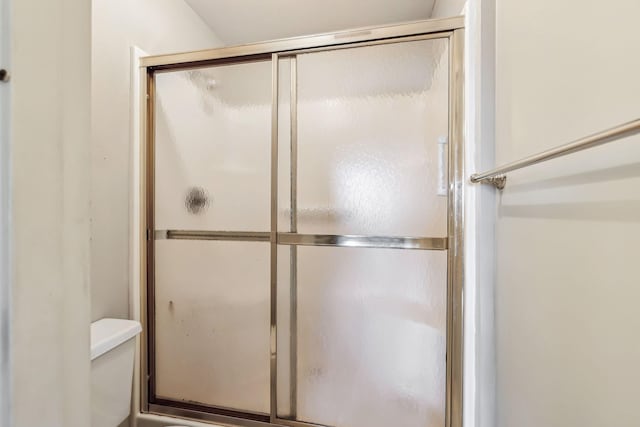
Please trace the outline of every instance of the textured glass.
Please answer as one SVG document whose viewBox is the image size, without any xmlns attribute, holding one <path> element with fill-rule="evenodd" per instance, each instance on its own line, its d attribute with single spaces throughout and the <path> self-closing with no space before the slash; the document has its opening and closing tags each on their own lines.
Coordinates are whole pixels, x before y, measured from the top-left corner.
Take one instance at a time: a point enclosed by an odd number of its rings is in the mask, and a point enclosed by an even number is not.
<svg viewBox="0 0 640 427">
<path fill-rule="evenodd" d="M 446 252 L 430 251 L 357 248 L 297 247 L 297 344 L 296 419 L 314 423 L 339 427 L 443 427 L 445 418 L 446 348 Z M 283 361 L 278 367 L 278 401 L 286 401 L 277 407 L 282 417 L 290 414 L 287 397 L 290 367 Z M 278 358 L 289 360 L 284 347 L 288 340 L 292 320 L 286 312 L 278 316 Z M 279 303 L 286 303 L 291 278 L 288 269 L 284 269 L 279 275 Z M 282 246 L 279 252 L 279 267 L 288 263 L 287 247 Z M 279 311 L 288 311 L 288 306 L 279 306 Z"/>
<path fill-rule="evenodd" d="M 283 231 L 291 231 L 291 121 L 291 61 L 289 58 L 279 60 L 278 110 L 278 230 Z"/>
<path fill-rule="evenodd" d="M 438 195 L 438 140 L 448 136 L 448 49 L 446 39 L 437 39 L 298 55 L 298 229 L 299 233 L 423 236 L 445 236 L 447 198 Z"/>
<path fill-rule="evenodd" d="M 268 231 L 270 222 L 271 86 L 271 63 L 264 61 L 156 74 L 155 149 L 155 185 L 156 229 L 231 230 L 256 231 Z"/>
<path fill-rule="evenodd" d="M 268 243 L 161 240 L 156 242 L 155 316 L 156 320 L 156 365 L 157 395 L 161 397 L 253 412 L 268 413 L 270 398 L 269 344 L 270 334 L 270 248 Z"/>
<path fill-rule="evenodd" d="M 292 360 L 294 359 L 293 348 L 291 345 L 291 329 L 292 311 L 294 299 L 291 298 L 295 288 L 293 288 L 290 282 L 291 274 L 291 255 L 292 247 L 286 246 L 278 246 L 277 259 L 278 286 L 277 289 L 277 414 L 283 418 L 289 418 L 291 414 L 291 398 L 295 385 L 292 386 L 295 376 L 291 375 Z M 292 249 L 297 251 L 297 247 Z"/>
</svg>

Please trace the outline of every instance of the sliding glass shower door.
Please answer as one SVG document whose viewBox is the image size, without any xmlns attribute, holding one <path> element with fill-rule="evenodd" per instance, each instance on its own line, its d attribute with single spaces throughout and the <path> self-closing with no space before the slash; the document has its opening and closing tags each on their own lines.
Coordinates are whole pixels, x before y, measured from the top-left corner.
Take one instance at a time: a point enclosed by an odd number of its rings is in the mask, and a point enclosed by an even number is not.
<svg viewBox="0 0 640 427">
<path fill-rule="evenodd" d="M 261 61 L 164 73 L 156 75 L 155 148 L 155 259 L 154 309 L 155 315 L 155 400 L 183 402 L 259 414 L 269 414 L 270 264 L 270 178 L 271 66 L 268 61 Z"/>
<path fill-rule="evenodd" d="M 445 403 L 447 257 L 445 252 L 447 229 L 447 196 L 438 190 L 439 174 L 445 173 L 440 142 L 446 141 L 448 133 L 448 53 L 446 40 L 424 40 L 303 54 L 280 60 L 281 100 L 278 111 L 289 137 L 279 139 L 280 168 L 287 170 L 286 178 L 279 181 L 279 232 L 283 232 L 278 251 L 278 417 L 331 426 L 365 427 L 397 425 L 421 427 L 444 425 Z"/>
<path fill-rule="evenodd" d="M 447 425 L 451 393 L 452 365 L 447 356 L 456 338 L 450 332 L 459 291 L 453 286 L 452 271 L 460 269 L 451 252 L 459 206 L 452 200 L 461 152 L 452 143 L 452 70 L 452 32 L 341 45 L 330 48 L 301 49 L 208 62 L 203 65 L 152 70 L 152 142 L 149 146 L 148 265 L 148 401 L 154 411 L 249 426 L 270 425 L 354 427 L 438 427 Z"/>
</svg>

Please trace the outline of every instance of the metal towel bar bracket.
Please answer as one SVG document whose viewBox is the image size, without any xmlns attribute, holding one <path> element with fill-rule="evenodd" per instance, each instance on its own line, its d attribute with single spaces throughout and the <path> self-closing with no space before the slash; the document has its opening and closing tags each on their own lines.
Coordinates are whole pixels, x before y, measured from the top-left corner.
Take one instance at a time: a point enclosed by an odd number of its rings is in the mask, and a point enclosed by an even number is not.
<svg viewBox="0 0 640 427">
<path fill-rule="evenodd" d="M 638 119 L 580 139 L 572 142 L 522 159 L 482 173 L 471 175 L 470 180 L 473 183 L 483 183 L 490 184 L 499 190 L 504 189 L 507 178 L 506 173 L 549 160 L 618 140 L 622 138 L 640 133 L 640 119 Z"/>
</svg>

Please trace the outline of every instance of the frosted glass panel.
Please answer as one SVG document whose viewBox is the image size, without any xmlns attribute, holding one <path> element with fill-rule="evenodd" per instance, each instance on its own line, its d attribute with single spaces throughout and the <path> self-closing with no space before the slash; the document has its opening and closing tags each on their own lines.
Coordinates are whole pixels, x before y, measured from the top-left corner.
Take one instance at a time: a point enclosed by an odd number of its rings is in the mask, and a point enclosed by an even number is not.
<svg viewBox="0 0 640 427">
<path fill-rule="evenodd" d="M 298 229 L 299 233 L 397 235 L 416 236 L 445 236 L 447 199 L 438 195 L 438 140 L 448 135 L 448 49 L 446 39 L 437 39 L 298 55 Z"/>
<path fill-rule="evenodd" d="M 269 231 L 270 208 L 271 98 L 271 64 L 267 61 L 212 67 L 185 71 L 158 73 L 156 79 L 156 116 L 155 120 L 156 174 L 156 229 L 165 229 Z"/>
<path fill-rule="evenodd" d="M 291 387 L 292 382 L 291 369 L 291 365 L 293 358 L 291 343 L 291 335 L 292 303 L 290 283 L 291 261 L 292 248 L 288 246 L 278 246 L 277 259 L 278 286 L 277 289 L 277 397 L 277 413 L 284 418 L 288 418 L 291 413 L 291 401 L 290 397 L 296 387 Z"/>
<path fill-rule="evenodd" d="M 291 120 L 291 61 L 289 58 L 279 59 L 278 114 L 278 221 L 278 230 L 283 231 L 291 231 L 291 164 L 290 160 L 291 152 Z"/>
<path fill-rule="evenodd" d="M 315 247 L 297 247 L 297 420 L 339 427 L 444 427 L 446 375 L 446 252 L 378 249 Z M 289 368 L 283 361 L 278 370 L 279 381 L 278 400 L 286 400 L 278 409 L 282 417 L 289 416 L 288 389 Z M 281 346 L 286 344 L 292 319 L 285 313 L 278 317 L 278 358 L 282 357 Z M 279 302 L 286 302 L 290 280 L 288 268 L 279 272 Z M 279 265 L 287 264 L 287 252 L 281 248 Z"/>
<path fill-rule="evenodd" d="M 156 277 L 155 282 L 157 395 L 161 397 L 254 412 L 269 413 L 270 358 L 269 338 L 270 330 L 270 248 L 268 243 L 160 240 L 156 242 Z"/>
</svg>

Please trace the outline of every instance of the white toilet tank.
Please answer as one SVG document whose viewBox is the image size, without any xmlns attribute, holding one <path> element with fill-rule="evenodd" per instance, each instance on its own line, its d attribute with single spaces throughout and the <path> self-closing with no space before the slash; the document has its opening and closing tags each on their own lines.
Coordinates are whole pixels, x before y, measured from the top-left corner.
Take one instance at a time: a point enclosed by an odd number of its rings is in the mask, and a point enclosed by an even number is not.
<svg viewBox="0 0 640 427">
<path fill-rule="evenodd" d="M 91 324 L 91 427 L 116 427 L 129 416 L 131 407 L 131 398 L 135 349 L 135 338 L 141 331 L 140 322 L 120 319 L 102 319 Z"/>
</svg>

